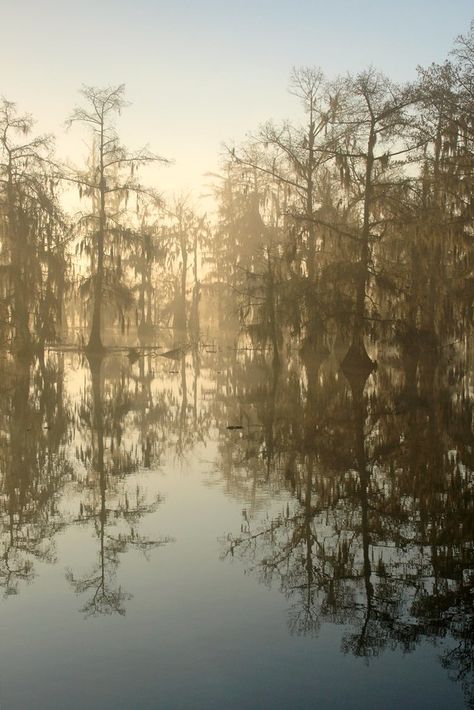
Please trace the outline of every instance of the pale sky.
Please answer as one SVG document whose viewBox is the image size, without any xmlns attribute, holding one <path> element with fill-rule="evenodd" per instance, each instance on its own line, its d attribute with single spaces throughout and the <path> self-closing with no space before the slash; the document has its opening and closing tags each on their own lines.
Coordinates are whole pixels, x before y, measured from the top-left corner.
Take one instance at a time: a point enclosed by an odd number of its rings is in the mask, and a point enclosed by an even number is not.
<svg viewBox="0 0 474 710">
<path fill-rule="evenodd" d="M 1 0 L 0 51 L 1 68 L 0 94 L 18 103 L 19 109 L 31 112 L 38 120 L 39 129 L 57 134 L 61 155 L 73 157 L 78 162 L 86 153 L 86 133 L 77 129 L 67 135 L 63 123 L 80 98 L 78 91 L 82 83 L 100 86 L 124 83 L 130 104 L 119 121 L 120 134 L 130 149 L 148 144 L 152 150 L 176 161 L 174 166 L 156 171 L 157 189 L 167 192 L 191 191 L 198 196 L 206 184 L 205 171 L 216 170 L 223 142 L 238 141 L 268 118 L 280 119 L 298 114 L 297 102 L 286 92 L 291 66 L 319 65 L 329 78 L 347 71 L 356 71 L 373 64 L 396 81 L 414 78 L 416 66 L 444 61 L 457 35 L 467 32 L 474 13 L 473 0 L 292 0 L 192 0 L 74 0 Z"/>
</svg>

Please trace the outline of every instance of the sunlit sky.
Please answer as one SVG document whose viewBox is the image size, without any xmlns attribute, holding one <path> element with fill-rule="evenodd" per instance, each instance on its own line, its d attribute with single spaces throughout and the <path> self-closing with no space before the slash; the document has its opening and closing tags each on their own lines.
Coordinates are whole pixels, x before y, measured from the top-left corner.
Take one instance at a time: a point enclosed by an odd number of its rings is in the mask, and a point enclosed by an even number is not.
<svg viewBox="0 0 474 710">
<path fill-rule="evenodd" d="M 125 83 L 129 106 L 118 123 L 123 141 L 132 149 L 148 143 L 152 150 L 175 161 L 173 166 L 156 171 L 157 188 L 170 194 L 191 191 L 198 196 L 206 184 L 205 172 L 216 170 L 223 142 L 239 141 L 265 119 L 291 117 L 299 113 L 295 99 L 287 94 L 288 76 L 293 65 L 320 65 L 328 77 L 374 65 L 396 80 L 414 79 L 416 66 L 444 60 L 458 34 L 467 32 L 474 13 L 472 0 L 277 0 L 173 0 L 26 0 L 0 0 L 1 12 L 0 39 L 1 76 L 0 94 L 18 103 L 18 108 L 35 114 L 40 130 L 57 133 L 60 153 L 79 162 L 86 156 L 86 132 L 76 129 L 66 134 L 64 122 L 73 107 L 80 99 L 78 91 L 82 83 L 98 86 Z"/>
</svg>

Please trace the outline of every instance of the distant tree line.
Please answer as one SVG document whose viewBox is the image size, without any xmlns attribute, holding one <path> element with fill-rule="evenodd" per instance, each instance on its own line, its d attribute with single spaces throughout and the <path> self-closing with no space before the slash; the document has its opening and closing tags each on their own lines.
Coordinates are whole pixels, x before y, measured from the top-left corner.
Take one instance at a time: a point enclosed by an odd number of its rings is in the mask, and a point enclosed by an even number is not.
<svg viewBox="0 0 474 710">
<path fill-rule="evenodd" d="M 446 63 L 419 70 L 417 82 L 398 86 L 373 68 L 328 82 L 318 68 L 303 67 L 292 71 L 290 89 L 301 106 L 301 122 L 265 122 L 242 146 L 228 146 L 220 175 L 213 176 L 217 210 L 212 220 L 183 198 L 168 203 L 140 180 L 144 165 L 168 161 L 146 149 L 131 152 L 121 142 L 115 121 L 126 104 L 123 86 L 101 89 L 83 87 L 81 104 L 73 110 L 68 122 L 79 124 L 90 137 L 90 155 L 81 169 L 71 167 L 55 155 L 53 137 L 35 134 L 33 120 L 4 98 L 0 106 L 0 338 L 2 345 L 27 358 L 57 339 L 75 342 L 90 352 L 101 353 L 106 345 L 104 323 L 133 332 L 142 342 L 153 337 L 157 326 L 169 326 L 198 338 L 202 314 L 217 327 L 243 326 L 257 339 L 271 344 L 277 359 L 282 340 L 289 333 L 314 350 L 329 349 L 338 338 L 347 343 L 347 363 L 371 369 L 367 340 L 389 334 L 412 347 L 463 335 L 471 323 L 474 291 L 473 255 L 474 171 L 474 22 L 466 34 L 458 38 Z M 66 210 L 77 190 L 81 211 Z"/>
</svg>

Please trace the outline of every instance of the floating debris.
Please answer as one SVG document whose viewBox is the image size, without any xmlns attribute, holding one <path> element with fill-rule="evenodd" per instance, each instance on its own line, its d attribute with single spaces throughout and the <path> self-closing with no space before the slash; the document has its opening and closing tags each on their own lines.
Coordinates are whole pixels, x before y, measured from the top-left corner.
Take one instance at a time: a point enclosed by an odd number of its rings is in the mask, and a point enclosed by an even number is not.
<svg viewBox="0 0 474 710">
<path fill-rule="evenodd" d="M 192 348 L 192 344 L 187 344 L 171 350 L 164 353 L 160 353 L 161 357 L 166 357 L 172 359 L 180 359 L 185 356 L 187 352 Z"/>
<path fill-rule="evenodd" d="M 134 348 L 130 348 L 128 352 L 128 358 L 131 364 L 135 363 L 140 357 L 140 352 L 138 349 Z"/>
</svg>

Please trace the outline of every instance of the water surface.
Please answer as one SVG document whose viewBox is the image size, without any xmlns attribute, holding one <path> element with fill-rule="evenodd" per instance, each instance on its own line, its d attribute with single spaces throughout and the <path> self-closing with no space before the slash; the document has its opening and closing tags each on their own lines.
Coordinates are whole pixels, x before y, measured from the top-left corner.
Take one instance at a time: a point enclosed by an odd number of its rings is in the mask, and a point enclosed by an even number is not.
<svg viewBox="0 0 474 710">
<path fill-rule="evenodd" d="M 375 353 L 379 368 L 368 377 L 341 371 L 338 358 L 286 348 L 278 364 L 263 350 L 238 340 L 204 343 L 175 361 L 150 350 L 134 360 L 119 351 L 91 364 L 79 354 L 54 350 L 30 366 L 5 355 L 0 393 L 1 521 L 1 582 L 0 706 L 9 710 L 75 708 L 462 708 L 473 703 L 473 381 L 469 342 L 453 344 L 436 357 L 430 351 L 409 355 L 386 348 Z"/>
</svg>

